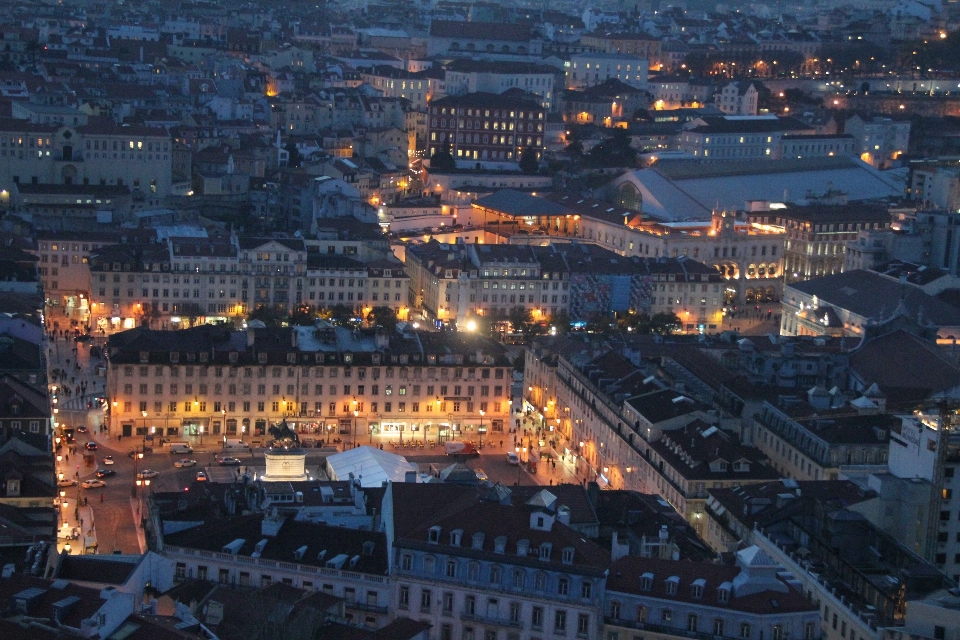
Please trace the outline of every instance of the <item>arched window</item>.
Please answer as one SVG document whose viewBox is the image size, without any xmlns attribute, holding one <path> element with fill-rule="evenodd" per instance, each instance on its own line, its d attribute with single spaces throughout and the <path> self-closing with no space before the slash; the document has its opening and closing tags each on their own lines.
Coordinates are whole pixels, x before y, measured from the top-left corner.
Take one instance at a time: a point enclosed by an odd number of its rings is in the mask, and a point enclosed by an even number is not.
<svg viewBox="0 0 960 640">
<path fill-rule="evenodd" d="M 636 211 L 642 210 L 642 197 L 638 189 L 631 182 L 624 182 L 617 188 L 616 195 L 616 204 L 621 207 Z"/>
</svg>

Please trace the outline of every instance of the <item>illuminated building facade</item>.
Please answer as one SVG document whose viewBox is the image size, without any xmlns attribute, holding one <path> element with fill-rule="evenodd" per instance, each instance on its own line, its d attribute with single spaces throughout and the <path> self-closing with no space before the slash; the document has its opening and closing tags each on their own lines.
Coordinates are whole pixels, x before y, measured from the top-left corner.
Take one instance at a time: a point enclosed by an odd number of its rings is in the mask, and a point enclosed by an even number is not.
<svg viewBox="0 0 960 640">
<path fill-rule="evenodd" d="M 381 435 L 389 439 L 439 440 L 476 437 L 485 432 L 502 432 L 510 411 L 511 366 L 501 346 L 487 339 L 464 333 L 356 330 L 333 326 L 322 321 L 316 326 L 233 331 L 222 326 L 207 325 L 181 331 L 133 330 L 110 336 L 107 393 L 110 409 L 107 423 L 114 434 L 128 435 L 152 433 L 172 437 L 250 437 L 260 440 L 270 426 L 285 420 L 294 430 L 330 440 L 337 437 L 362 443 Z"/>
</svg>

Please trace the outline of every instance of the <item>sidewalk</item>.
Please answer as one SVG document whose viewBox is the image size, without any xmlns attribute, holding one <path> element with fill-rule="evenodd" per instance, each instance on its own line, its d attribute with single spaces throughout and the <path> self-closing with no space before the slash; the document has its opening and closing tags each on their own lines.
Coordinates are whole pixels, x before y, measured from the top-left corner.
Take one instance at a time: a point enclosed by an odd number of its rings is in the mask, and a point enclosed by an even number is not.
<svg viewBox="0 0 960 640">
<path fill-rule="evenodd" d="M 137 539 L 141 554 L 146 553 L 147 549 L 147 544 L 144 530 L 142 526 L 143 520 L 140 513 L 138 498 L 131 496 L 129 499 L 132 517 L 135 527 Z M 148 501 L 144 500 L 144 513 L 148 512 L 147 502 Z"/>
<path fill-rule="evenodd" d="M 84 555 L 89 548 L 91 553 L 96 553 L 97 545 L 97 536 L 94 515 L 92 506 L 81 505 L 77 507 L 76 498 L 66 497 L 67 508 L 59 508 L 62 516 L 60 526 L 57 532 L 57 551 L 61 552 L 69 547 L 68 553 L 72 555 Z M 79 534 L 75 539 L 73 536 L 75 531 Z"/>
</svg>

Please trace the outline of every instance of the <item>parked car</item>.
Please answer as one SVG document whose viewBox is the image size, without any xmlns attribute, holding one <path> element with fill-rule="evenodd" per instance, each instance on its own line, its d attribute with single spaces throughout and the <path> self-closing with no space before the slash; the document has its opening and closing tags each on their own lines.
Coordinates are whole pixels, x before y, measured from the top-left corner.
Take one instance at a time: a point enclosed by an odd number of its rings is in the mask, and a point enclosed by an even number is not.
<svg viewBox="0 0 960 640">
<path fill-rule="evenodd" d="M 101 468 L 96 471 L 96 476 L 101 479 L 104 478 L 116 475 L 116 471 L 112 469 L 107 469 Z"/>
<path fill-rule="evenodd" d="M 140 471 L 137 475 L 137 479 L 149 479 L 157 477 L 160 473 L 158 471 L 149 469 L 144 469 L 146 470 Z"/>
<path fill-rule="evenodd" d="M 476 468 L 474 471 L 476 475 L 478 480 L 482 482 L 487 482 L 489 479 L 487 475 L 484 470 L 480 468 Z"/>
<path fill-rule="evenodd" d="M 508 464 L 513 465 L 519 465 L 520 461 L 519 457 L 516 453 L 512 452 L 507 452 L 506 457 Z"/>
<path fill-rule="evenodd" d="M 239 459 L 230 457 L 222 457 L 218 459 L 218 464 L 222 466 L 237 466 L 241 464 L 241 462 Z"/>
<path fill-rule="evenodd" d="M 67 478 L 63 478 L 57 482 L 57 487 L 70 487 L 76 485 L 77 481 L 75 479 Z"/>
<path fill-rule="evenodd" d="M 198 471 L 196 474 L 196 481 L 199 482 L 207 482 L 208 479 L 206 474 L 202 471 Z"/>
<path fill-rule="evenodd" d="M 90 479 L 82 482 L 81 485 L 82 488 L 87 489 L 102 488 L 106 486 L 106 484 L 103 480 L 97 479 Z"/>
<path fill-rule="evenodd" d="M 108 465 L 113 465 L 114 461 L 113 456 L 109 455 L 105 456 L 104 455 L 103 464 Z"/>
<path fill-rule="evenodd" d="M 174 467 L 179 468 L 183 468 L 195 466 L 197 463 L 197 461 L 192 459 L 183 458 L 174 462 Z"/>
<path fill-rule="evenodd" d="M 94 442 L 88 442 L 85 444 L 85 448 L 89 451 L 94 451 L 98 449 L 98 444 Z"/>
</svg>

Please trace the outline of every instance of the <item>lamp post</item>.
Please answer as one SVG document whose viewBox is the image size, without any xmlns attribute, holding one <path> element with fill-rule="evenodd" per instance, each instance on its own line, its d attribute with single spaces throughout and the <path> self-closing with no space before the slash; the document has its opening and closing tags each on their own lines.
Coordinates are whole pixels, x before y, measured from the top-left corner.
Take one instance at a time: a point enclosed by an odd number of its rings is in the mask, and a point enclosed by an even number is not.
<svg viewBox="0 0 960 640">
<path fill-rule="evenodd" d="M 480 424 L 478 429 L 479 439 L 479 449 L 483 450 L 482 449 L 482 439 L 484 431 L 483 423 L 483 419 L 486 413 L 482 410 L 479 410 L 480 420 Z"/>
<path fill-rule="evenodd" d="M 138 470 L 139 464 L 139 460 L 143 458 L 143 452 L 134 450 L 134 475 L 136 486 L 139 487 L 141 480 L 138 476 L 139 472 Z M 136 492 L 136 488 L 132 491 Z"/>
<path fill-rule="evenodd" d="M 355 396 L 352 401 L 353 413 L 354 418 L 353 423 L 353 430 L 352 443 L 355 448 L 356 446 L 356 435 L 357 419 L 359 414 L 358 407 L 358 402 Z"/>
<path fill-rule="evenodd" d="M 141 523 L 140 526 L 142 526 L 143 519 L 142 510 L 142 495 L 141 486 L 149 486 L 151 481 L 148 479 L 141 479 L 137 478 L 135 482 L 137 487 L 138 511 L 138 515 L 140 518 Z"/>
<path fill-rule="evenodd" d="M 227 427 L 226 424 L 226 412 L 225 408 L 221 410 L 221 417 L 222 415 L 221 423 L 221 427 L 222 433 L 226 434 Z"/>
</svg>

